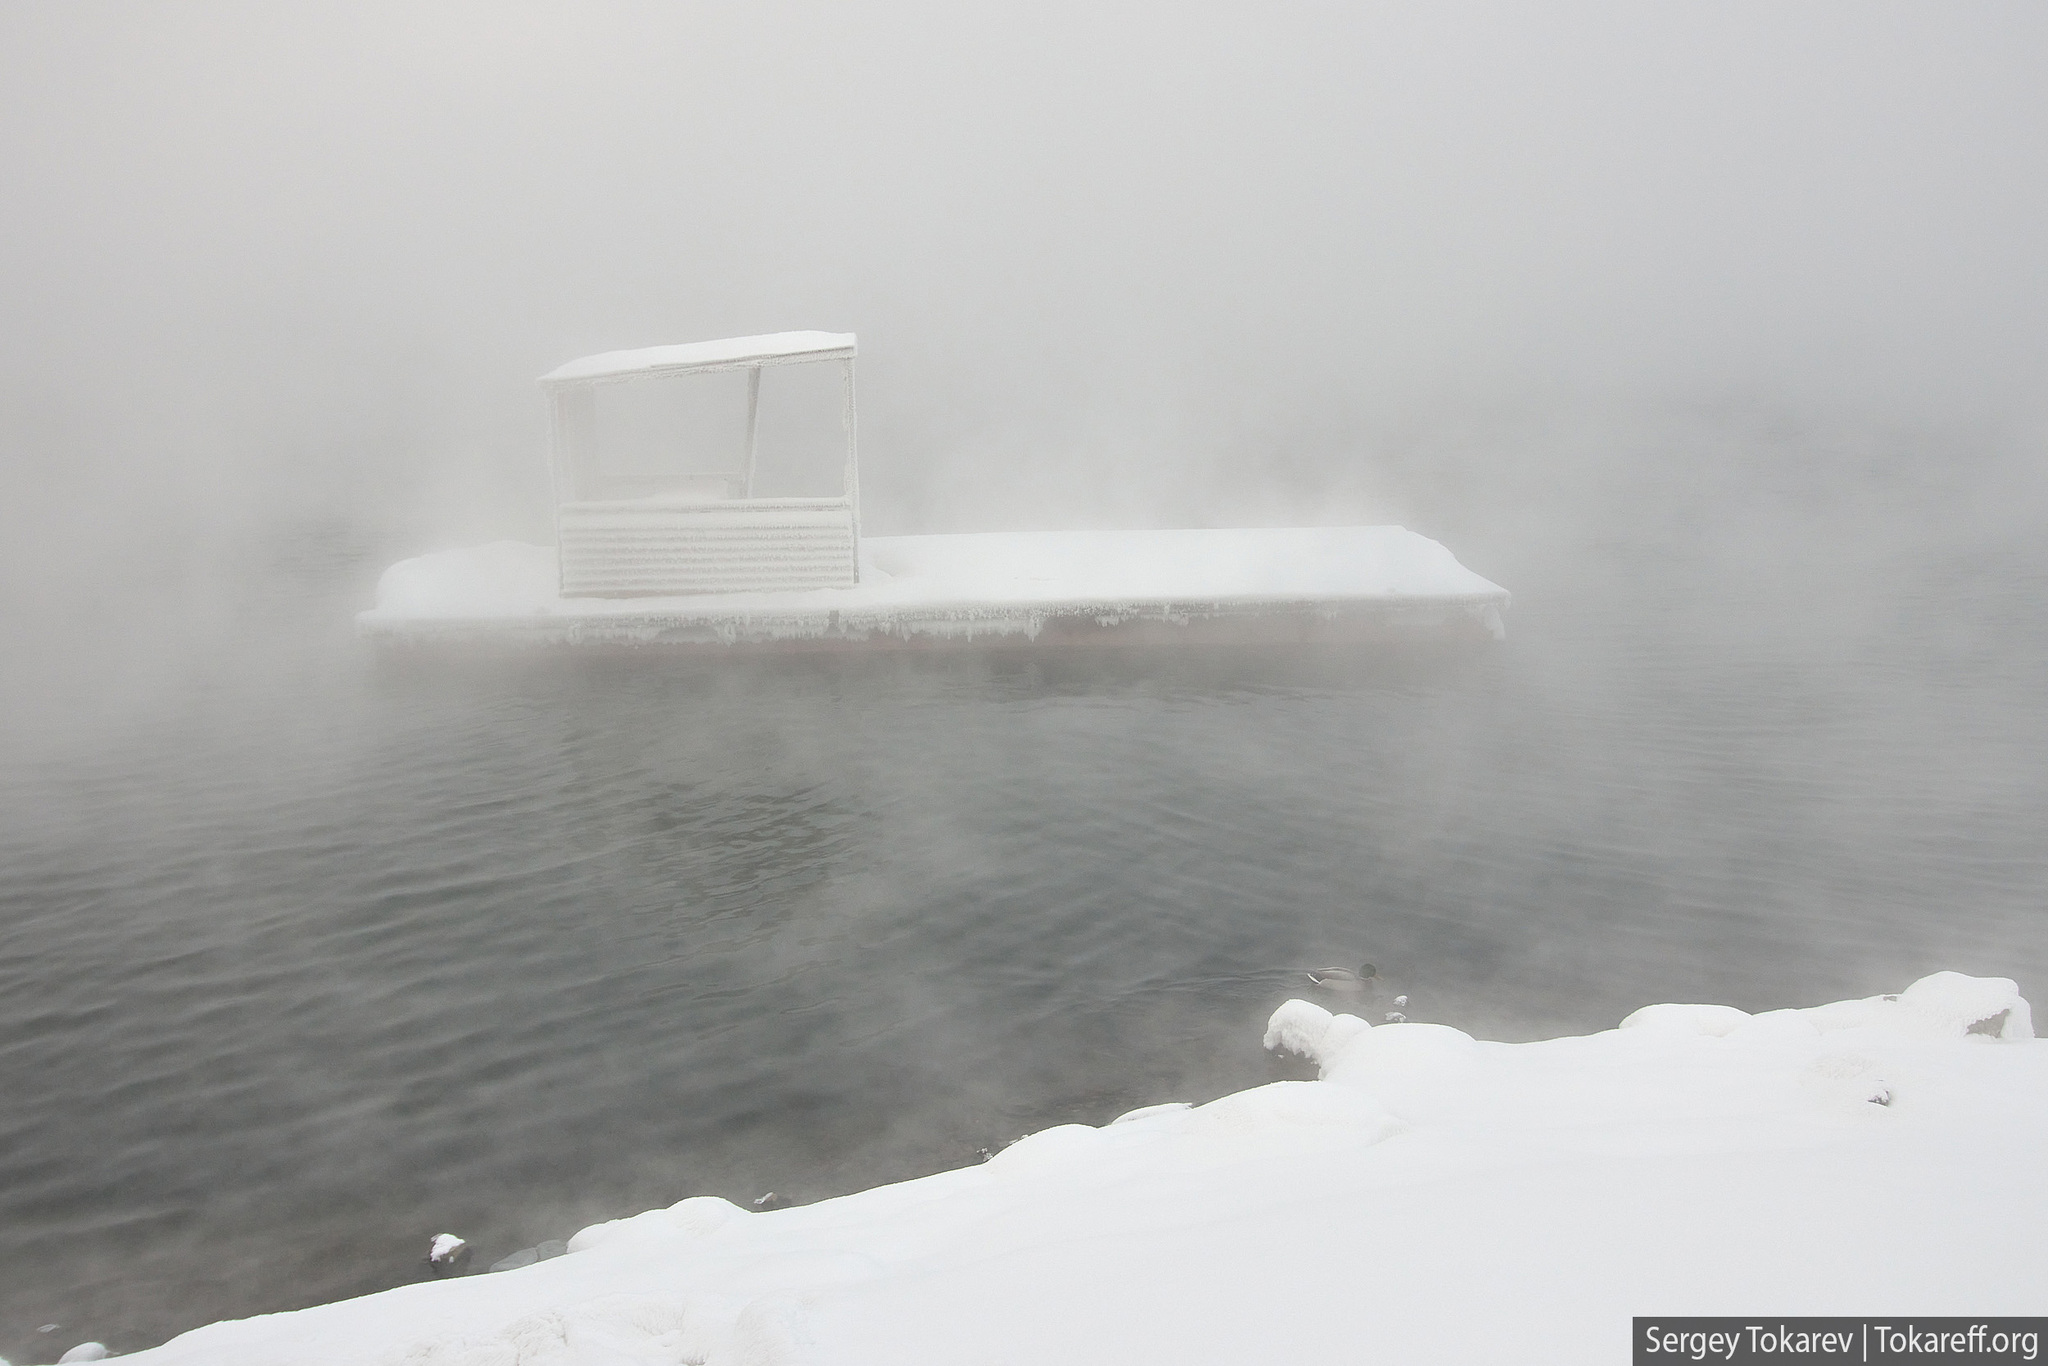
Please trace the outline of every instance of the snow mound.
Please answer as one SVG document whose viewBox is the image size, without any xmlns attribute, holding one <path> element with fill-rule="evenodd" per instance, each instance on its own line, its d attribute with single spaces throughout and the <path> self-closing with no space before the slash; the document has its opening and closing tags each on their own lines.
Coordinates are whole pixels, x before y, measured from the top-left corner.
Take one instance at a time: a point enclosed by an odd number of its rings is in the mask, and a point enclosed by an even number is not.
<svg viewBox="0 0 2048 1366">
<path fill-rule="evenodd" d="M 1916 981 L 1902 993 L 1828 1005 L 1802 1012 L 1824 1031 L 1862 1029 L 1933 1038 L 1978 1038 L 2016 1042 L 2034 1039 L 2030 1007 L 2010 978 L 1975 978 L 1957 972 L 1940 972 Z"/>
<path fill-rule="evenodd" d="M 1695 1004 L 1659 1004 L 1638 1009 L 1620 1023 L 1621 1029 L 1641 1029 L 1666 1033 L 1726 1037 L 1752 1018 L 1747 1012 L 1727 1006 Z"/>
<path fill-rule="evenodd" d="M 1262 1044 L 1269 1051 L 1291 1053 L 1323 1067 L 1340 1052 L 1345 1044 L 1373 1026 L 1361 1018 L 1347 1014 L 1337 1015 L 1314 1003 L 1294 998 L 1278 1008 L 1270 1018 Z"/>
<path fill-rule="evenodd" d="M 1901 993 L 1799 1010 L 1772 1011 L 1757 1017 L 1728 1006 L 1663 1004 L 1641 1008 L 1622 1021 L 1620 1028 L 1752 1040 L 1805 1037 L 1811 1031 L 1829 1032 L 1848 1029 L 1871 1029 L 1933 1037 L 1979 1037 L 2015 1041 L 2034 1038 L 2030 1007 L 2010 978 L 1976 978 L 1955 972 L 1939 972 L 1918 980 Z"/>
</svg>

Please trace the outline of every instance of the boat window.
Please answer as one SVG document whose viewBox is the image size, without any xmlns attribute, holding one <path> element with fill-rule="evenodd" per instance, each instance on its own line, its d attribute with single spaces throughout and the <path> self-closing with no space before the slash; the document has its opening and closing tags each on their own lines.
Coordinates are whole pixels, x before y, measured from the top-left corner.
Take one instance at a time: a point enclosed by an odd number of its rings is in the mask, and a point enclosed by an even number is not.
<svg viewBox="0 0 2048 1366">
<path fill-rule="evenodd" d="M 608 499 L 657 496 L 738 497 L 746 459 L 747 376 L 742 371 L 658 377 L 596 387 L 596 486 L 584 496 Z"/>
<path fill-rule="evenodd" d="M 838 496 L 844 491 L 845 437 L 842 422 L 843 368 L 838 362 L 767 367 L 762 372 L 755 493 L 756 497 L 807 497 Z"/>
</svg>

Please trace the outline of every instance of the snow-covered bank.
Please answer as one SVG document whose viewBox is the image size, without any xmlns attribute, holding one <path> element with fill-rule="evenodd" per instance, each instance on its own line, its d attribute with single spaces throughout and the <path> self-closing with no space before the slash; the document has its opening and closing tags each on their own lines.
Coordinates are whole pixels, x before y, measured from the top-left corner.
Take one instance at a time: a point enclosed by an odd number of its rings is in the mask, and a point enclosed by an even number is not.
<svg viewBox="0 0 2048 1366">
<path fill-rule="evenodd" d="M 1427 1023 L 1377 1026 L 1297 1000 L 1276 1011 L 1266 1039 L 1318 1063 L 1322 1081 L 1274 1083 L 1194 1108 L 1158 1106 L 1103 1127 L 1061 1126 L 1024 1139 L 982 1165 L 805 1207 L 755 1214 L 706 1196 L 581 1231 L 567 1255 L 508 1272 L 423 1284 L 314 1309 L 210 1326 L 130 1359 L 158 1366 L 360 1362 L 434 1366 L 622 1366 L 627 1363 L 910 1363 L 1365 1361 L 1625 1361 L 1631 1314 L 2025 1314 L 2041 1309 L 2038 1237 L 2048 1208 L 2048 1053 L 2013 982 L 1941 973 L 1894 996 L 1754 1016 L 1719 1006 L 1654 1005 L 1601 1035 L 1507 1046 Z"/>
</svg>

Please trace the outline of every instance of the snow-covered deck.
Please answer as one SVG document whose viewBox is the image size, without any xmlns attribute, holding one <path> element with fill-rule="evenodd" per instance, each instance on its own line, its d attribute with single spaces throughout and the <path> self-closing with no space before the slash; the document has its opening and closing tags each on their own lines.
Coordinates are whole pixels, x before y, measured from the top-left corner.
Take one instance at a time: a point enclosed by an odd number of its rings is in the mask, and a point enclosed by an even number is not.
<svg viewBox="0 0 2048 1366">
<path fill-rule="evenodd" d="M 1396 526 L 966 534 L 862 538 L 860 583 L 844 588 L 643 598 L 563 598 L 553 548 L 508 541 L 400 561 L 383 574 L 375 606 L 357 618 L 366 635 L 392 639 L 510 639 L 537 643 L 676 644 L 1031 642 L 1048 637 L 1186 640 L 1266 635 L 1311 636 L 1328 632 L 1450 632 L 1500 636 L 1508 592 L 1462 566 L 1444 545 Z"/>
</svg>

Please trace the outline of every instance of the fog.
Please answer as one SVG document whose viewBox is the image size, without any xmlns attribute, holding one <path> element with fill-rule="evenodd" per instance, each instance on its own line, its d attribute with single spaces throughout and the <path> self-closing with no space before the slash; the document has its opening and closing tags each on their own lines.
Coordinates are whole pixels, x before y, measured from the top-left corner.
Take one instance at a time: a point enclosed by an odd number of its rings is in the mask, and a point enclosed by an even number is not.
<svg viewBox="0 0 2048 1366">
<path fill-rule="evenodd" d="M 875 533 L 1030 526 L 1408 520 L 1512 588 L 1531 529 L 1488 519 L 1549 489 L 1547 543 L 1660 514 L 1640 480 L 1732 432 L 1792 430 L 1848 443 L 2032 453 L 2040 433 L 2048 189 L 2040 169 L 2048 18 L 2029 5 L 1076 6 L 202 5 L 160 11 L 75 3 L 11 7 L 1 19 L 0 420 L 7 469 L 6 596 L 16 684 L 77 706 L 78 660 L 119 660 L 130 675 L 212 621 L 246 565 L 234 548 L 314 519 L 372 527 L 395 554 L 546 528 L 539 372 L 589 350 L 791 328 L 860 332 L 866 526 Z"/>
<path fill-rule="evenodd" d="M 0 963 L 18 1034 L 16 1145 L 16 1327 L 83 1285 L 148 1339 L 197 1319 L 403 1280 L 422 1208 L 481 1235 L 538 1240 L 686 1189 L 855 1185 L 956 1160 L 1020 1127 L 1263 1077 L 1255 1026 L 1300 955 L 1353 952 L 1368 903 L 1392 975 L 1411 967 L 1472 1028 L 1597 1028 L 1663 991 L 1772 1007 L 1900 987 L 1923 970 L 2040 974 L 2047 562 L 2048 10 L 2024 4 L 673 5 L 90 4 L 0 8 L 0 836 L 0 929 L 42 946 Z M 986 679 L 884 659 L 867 674 L 681 662 L 537 684 L 517 670 L 378 672 L 349 624 L 392 560 L 500 538 L 550 539 L 541 372 L 600 350 L 812 327 L 859 333 L 862 524 L 866 532 L 1403 522 L 1516 594 L 1507 647 L 1451 680 L 1326 660 L 1272 686 L 1202 662 L 1122 661 L 1111 681 L 1061 660 Z M 120 1298 L 145 1252 L 163 1268 L 158 1304 Z M 194 1118 L 184 1079 L 204 1073 L 226 1119 Z M 745 1028 L 784 1053 L 750 1058 L 720 1042 Z M 128 1184 L 104 1190 L 80 1133 Z M 766 1008 L 807 992 L 820 1015 Z"/>
</svg>

